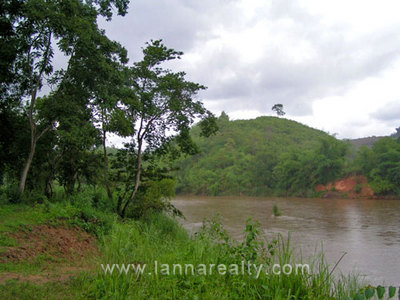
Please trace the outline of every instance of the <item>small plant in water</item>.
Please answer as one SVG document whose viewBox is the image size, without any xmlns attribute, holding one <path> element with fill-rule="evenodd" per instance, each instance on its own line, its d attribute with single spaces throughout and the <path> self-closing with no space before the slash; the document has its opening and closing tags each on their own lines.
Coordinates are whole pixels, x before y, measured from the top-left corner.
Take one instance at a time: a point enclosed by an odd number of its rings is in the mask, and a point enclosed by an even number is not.
<svg viewBox="0 0 400 300">
<path fill-rule="evenodd" d="M 274 216 L 275 216 L 277 217 L 282 215 L 282 214 L 279 210 L 277 204 L 274 204 L 273 208 L 273 212 Z"/>
</svg>

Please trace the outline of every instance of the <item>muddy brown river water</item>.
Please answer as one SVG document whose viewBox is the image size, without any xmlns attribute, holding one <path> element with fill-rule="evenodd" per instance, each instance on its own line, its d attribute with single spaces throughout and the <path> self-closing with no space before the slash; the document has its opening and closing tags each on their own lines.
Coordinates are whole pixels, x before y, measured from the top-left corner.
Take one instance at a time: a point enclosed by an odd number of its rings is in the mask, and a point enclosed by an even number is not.
<svg viewBox="0 0 400 300">
<path fill-rule="evenodd" d="M 182 221 L 184 225 L 189 231 L 194 232 L 199 229 L 204 218 L 209 218 L 219 212 L 223 224 L 233 237 L 240 239 L 247 219 L 250 217 L 260 222 L 267 237 L 271 237 L 279 233 L 284 235 L 291 234 L 291 242 L 302 255 L 305 262 L 323 249 L 329 264 L 334 265 L 344 252 L 348 252 L 338 266 L 338 271 L 347 274 L 356 272 L 373 285 L 379 284 L 400 286 L 400 200 L 350 199 L 263 198 L 239 197 L 213 197 L 179 196 L 173 201 L 174 205 L 184 213 L 186 220 Z M 272 212 L 274 203 L 278 206 L 283 215 L 275 218 Z"/>
</svg>

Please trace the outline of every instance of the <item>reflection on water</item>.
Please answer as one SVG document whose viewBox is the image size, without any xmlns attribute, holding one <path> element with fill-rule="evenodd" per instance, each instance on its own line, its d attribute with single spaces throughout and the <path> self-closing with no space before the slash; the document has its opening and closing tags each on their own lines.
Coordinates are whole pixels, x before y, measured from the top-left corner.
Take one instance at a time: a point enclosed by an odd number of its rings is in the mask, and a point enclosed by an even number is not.
<svg viewBox="0 0 400 300">
<path fill-rule="evenodd" d="M 236 238 L 241 238 L 246 221 L 250 216 L 262 224 L 265 234 L 269 237 L 277 233 L 286 234 L 290 231 L 293 243 L 301 249 L 303 257 L 311 257 L 315 252 L 316 247 L 320 250 L 322 245 L 328 261 L 332 265 L 340 258 L 343 253 L 348 252 L 338 267 L 345 274 L 356 271 L 373 284 L 400 285 L 400 200 L 356 200 L 352 199 L 262 198 L 232 197 L 178 197 L 172 203 L 183 212 L 186 217 L 184 223 L 185 227 L 192 231 L 196 231 L 201 226 L 203 218 L 208 218 L 218 213 L 222 216 L 222 221 L 226 229 Z M 272 210 L 275 203 L 283 215 L 279 217 L 273 217 Z"/>
</svg>

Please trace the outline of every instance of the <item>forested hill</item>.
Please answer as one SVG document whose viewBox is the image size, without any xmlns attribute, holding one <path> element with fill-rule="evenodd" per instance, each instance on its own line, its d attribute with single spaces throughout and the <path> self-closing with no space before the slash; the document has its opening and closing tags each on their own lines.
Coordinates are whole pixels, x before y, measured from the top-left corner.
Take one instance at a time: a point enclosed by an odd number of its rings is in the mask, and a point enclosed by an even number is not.
<svg viewBox="0 0 400 300">
<path fill-rule="evenodd" d="M 347 146 L 345 142 L 340 141 L 325 133 L 294 121 L 276 117 L 261 117 L 251 120 L 242 120 L 230 121 L 226 114 L 222 113 L 218 120 L 219 132 L 215 135 L 206 139 L 199 136 L 200 128 L 196 127 L 192 128 L 192 134 L 199 147 L 199 154 L 182 159 L 178 164 L 180 170 L 176 173 L 178 181 L 177 192 L 210 195 L 305 195 L 313 190 L 314 184 L 327 182 L 340 176 L 344 161 Z"/>
</svg>

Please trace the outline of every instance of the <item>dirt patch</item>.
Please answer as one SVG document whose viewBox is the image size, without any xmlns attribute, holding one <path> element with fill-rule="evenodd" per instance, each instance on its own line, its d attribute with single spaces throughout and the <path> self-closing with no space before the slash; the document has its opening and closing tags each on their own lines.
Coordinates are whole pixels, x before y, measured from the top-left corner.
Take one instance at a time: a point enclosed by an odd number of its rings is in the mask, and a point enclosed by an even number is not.
<svg viewBox="0 0 400 300">
<path fill-rule="evenodd" d="M 10 237 L 14 238 L 19 246 L 12 247 L 8 247 L 0 253 L 0 263 L 17 262 L 33 259 L 40 255 L 48 256 L 55 260 L 63 259 L 72 260 L 83 257 L 89 254 L 97 251 L 97 249 L 94 237 L 77 227 L 69 228 L 70 227 L 59 226 L 55 227 L 47 225 L 39 225 L 31 228 L 27 228 L 23 231 L 8 234 Z"/>
<path fill-rule="evenodd" d="M 18 246 L 8 247 L 2 247 L 0 254 L 0 263 L 12 263 L 33 262 L 39 257 L 40 272 L 36 274 L 22 274 L 15 272 L 10 272 L 0 273 L 0 284 L 3 284 L 9 280 L 27 281 L 38 284 L 43 284 L 52 281 L 66 281 L 84 271 L 89 271 L 94 269 L 95 263 L 93 263 L 99 255 L 95 237 L 77 227 L 60 226 L 38 225 L 39 226 L 27 227 L 20 231 L 15 233 L 9 233 L 10 237 L 16 240 Z"/>
<path fill-rule="evenodd" d="M 343 198 L 375 198 L 375 194 L 369 185 L 366 177 L 361 175 L 356 176 L 352 176 L 342 179 L 338 180 L 335 182 L 331 182 L 326 185 L 321 184 L 316 186 L 316 192 L 325 192 L 323 196 L 325 198 L 332 198 L 336 197 Z"/>
</svg>

